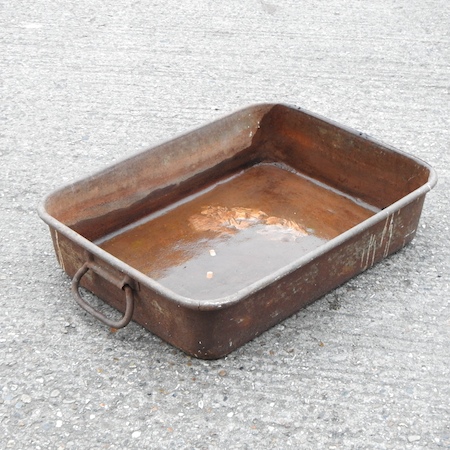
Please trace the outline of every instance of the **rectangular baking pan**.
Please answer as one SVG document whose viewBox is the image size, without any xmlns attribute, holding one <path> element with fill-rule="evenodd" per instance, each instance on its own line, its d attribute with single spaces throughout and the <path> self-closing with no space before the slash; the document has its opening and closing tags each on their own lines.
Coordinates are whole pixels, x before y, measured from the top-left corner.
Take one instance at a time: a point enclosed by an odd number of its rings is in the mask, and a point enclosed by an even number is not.
<svg viewBox="0 0 450 450">
<path fill-rule="evenodd" d="M 71 279 L 74 298 L 83 308 L 109 326 L 119 329 L 133 320 L 183 351 L 198 358 L 211 359 L 222 357 L 346 281 L 406 245 L 415 235 L 425 196 L 436 182 L 435 171 L 424 162 L 355 131 L 301 109 L 279 104 L 263 104 L 249 107 L 115 164 L 98 173 L 52 192 L 39 207 L 39 215 L 49 226 L 58 262 Z M 81 285 L 124 314 L 119 319 L 111 319 L 90 305 L 80 291 Z"/>
</svg>

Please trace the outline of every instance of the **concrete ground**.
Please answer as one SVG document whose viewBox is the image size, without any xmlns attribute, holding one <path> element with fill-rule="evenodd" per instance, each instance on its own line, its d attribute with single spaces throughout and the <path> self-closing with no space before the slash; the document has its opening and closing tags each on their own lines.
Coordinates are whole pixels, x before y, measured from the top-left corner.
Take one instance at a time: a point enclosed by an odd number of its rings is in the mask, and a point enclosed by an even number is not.
<svg viewBox="0 0 450 450">
<path fill-rule="evenodd" d="M 447 0 L 298 1 L 292 0 L 165 1 L 55 0 L 22 2 L 3 0 L 0 6 L 0 66 L 2 79 L 0 109 L 0 239 L 0 447 L 11 449 L 289 449 L 450 449 L 450 257 L 449 224 L 450 163 L 449 141 L 450 5 Z M 115 334 L 85 313 L 72 300 L 69 278 L 57 267 L 47 227 L 38 219 L 36 208 L 43 196 L 59 185 L 87 175 L 116 160 L 247 105 L 263 101 L 293 103 L 364 132 L 428 161 L 438 171 L 439 185 L 427 196 L 418 234 L 412 244 L 223 359 L 209 362 L 191 359 L 135 324 Z"/>
</svg>

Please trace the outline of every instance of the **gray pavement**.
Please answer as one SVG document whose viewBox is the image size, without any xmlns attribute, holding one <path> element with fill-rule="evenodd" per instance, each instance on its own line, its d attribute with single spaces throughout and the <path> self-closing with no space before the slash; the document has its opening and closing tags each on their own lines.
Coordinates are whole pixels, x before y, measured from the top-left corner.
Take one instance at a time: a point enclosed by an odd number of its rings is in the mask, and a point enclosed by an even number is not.
<svg viewBox="0 0 450 450">
<path fill-rule="evenodd" d="M 171 1 L 52 0 L 22 2 L 3 0 L 0 4 L 0 65 L 2 81 L 0 107 L 0 449 L 136 449 L 148 448 L 225 449 L 387 449 L 450 448 L 450 256 L 449 223 L 450 158 L 449 146 L 450 9 L 448 0 L 298 1 Z M 293 103 L 355 128 L 424 159 L 436 168 L 440 182 L 427 197 L 418 234 L 412 244 L 220 361 L 193 360 L 135 324 L 115 334 L 83 312 L 72 300 L 69 279 L 57 266 L 48 231 L 35 212 L 41 197 L 62 183 L 85 176 L 118 159 L 242 107 L 262 101 Z"/>
</svg>

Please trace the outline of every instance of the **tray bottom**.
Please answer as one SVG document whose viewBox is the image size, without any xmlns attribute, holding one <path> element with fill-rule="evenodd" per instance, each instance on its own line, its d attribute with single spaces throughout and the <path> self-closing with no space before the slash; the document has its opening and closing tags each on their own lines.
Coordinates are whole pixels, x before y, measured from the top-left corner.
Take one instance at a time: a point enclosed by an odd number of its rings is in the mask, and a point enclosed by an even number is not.
<svg viewBox="0 0 450 450">
<path fill-rule="evenodd" d="M 377 209 L 301 174 L 284 165 L 263 163 L 246 169 L 164 209 L 151 214 L 97 241 L 100 247 L 178 294 L 199 300 L 218 298 L 232 294 L 298 259 L 329 240 L 341 234 L 376 213 Z"/>
</svg>

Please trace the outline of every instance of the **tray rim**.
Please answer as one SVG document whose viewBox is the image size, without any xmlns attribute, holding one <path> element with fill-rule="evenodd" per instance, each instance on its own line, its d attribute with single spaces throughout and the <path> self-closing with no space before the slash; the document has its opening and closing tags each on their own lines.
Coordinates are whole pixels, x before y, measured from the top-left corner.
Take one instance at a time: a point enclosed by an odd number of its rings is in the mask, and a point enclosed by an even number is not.
<svg viewBox="0 0 450 450">
<path fill-rule="evenodd" d="M 258 103 L 219 117 L 213 121 L 181 133 L 170 139 L 161 141 L 144 150 L 128 155 L 109 164 L 102 169 L 64 184 L 48 193 L 41 201 L 37 208 L 38 215 L 46 224 L 96 257 L 103 260 L 112 267 L 127 275 L 178 305 L 192 309 L 201 310 L 215 310 L 231 306 L 239 302 L 277 280 L 284 277 L 342 244 L 356 235 L 362 233 L 374 225 L 389 218 L 393 214 L 430 191 L 437 184 L 437 175 L 435 170 L 427 163 L 421 159 L 385 143 L 366 134 L 300 107 L 282 103 Z M 47 212 L 46 205 L 51 197 L 68 188 L 91 177 L 98 177 L 105 173 L 109 172 L 122 163 L 144 153 L 152 151 L 158 147 L 180 139 L 187 135 L 234 115 L 259 108 L 271 109 L 276 106 L 282 106 L 290 109 L 294 109 L 325 123 L 336 127 L 394 153 L 400 154 L 426 168 L 429 172 L 428 181 L 421 186 L 377 213 L 290 263 L 227 296 L 202 300 L 184 296 L 175 292 L 116 257 L 102 249 L 93 242 L 79 234 Z"/>
</svg>

